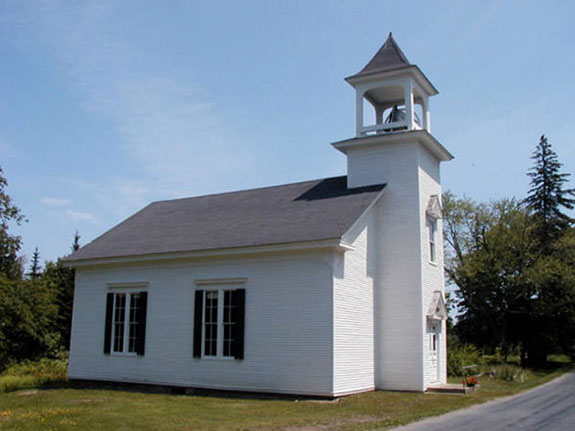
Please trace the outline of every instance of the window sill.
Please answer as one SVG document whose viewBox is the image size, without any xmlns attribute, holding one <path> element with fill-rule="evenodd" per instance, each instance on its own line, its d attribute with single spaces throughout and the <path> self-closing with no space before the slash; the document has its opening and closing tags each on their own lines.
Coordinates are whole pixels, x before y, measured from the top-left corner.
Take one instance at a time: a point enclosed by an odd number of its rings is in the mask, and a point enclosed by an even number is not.
<svg viewBox="0 0 575 431">
<path fill-rule="evenodd" d="M 139 355 L 136 353 L 130 353 L 116 352 L 112 352 L 108 355 L 110 356 L 119 357 L 129 357 L 127 358 L 142 356 L 144 355 Z"/>
<path fill-rule="evenodd" d="M 225 357 L 207 356 L 203 356 L 199 358 L 193 358 L 199 360 L 218 361 L 237 361 L 237 359 L 233 357 Z"/>
</svg>

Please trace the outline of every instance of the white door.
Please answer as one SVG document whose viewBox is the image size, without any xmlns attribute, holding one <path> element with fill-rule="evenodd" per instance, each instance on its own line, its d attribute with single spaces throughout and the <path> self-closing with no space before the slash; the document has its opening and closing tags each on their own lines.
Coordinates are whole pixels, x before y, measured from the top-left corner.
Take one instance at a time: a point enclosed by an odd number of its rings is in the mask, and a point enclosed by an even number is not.
<svg viewBox="0 0 575 431">
<path fill-rule="evenodd" d="M 430 359 L 429 357 L 430 366 L 431 382 L 439 382 L 440 378 L 439 371 L 440 371 L 439 364 L 439 352 L 440 322 L 435 321 L 434 323 L 433 321 L 429 323 L 428 337 L 429 335 L 429 351 Z"/>
</svg>

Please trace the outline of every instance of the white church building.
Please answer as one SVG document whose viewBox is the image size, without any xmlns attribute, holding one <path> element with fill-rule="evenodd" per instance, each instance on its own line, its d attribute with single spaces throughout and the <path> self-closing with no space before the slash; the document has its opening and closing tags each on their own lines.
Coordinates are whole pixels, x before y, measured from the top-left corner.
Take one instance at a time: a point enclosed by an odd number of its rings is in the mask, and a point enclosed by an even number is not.
<svg viewBox="0 0 575 431">
<path fill-rule="evenodd" d="M 420 391 L 446 382 L 446 344 L 441 207 L 440 163 L 454 158 L 432 135 L 428 99 L 438 91 L 416 65 L 410 64 L 391 36 L 361 72 L 345 79 L 356 90 L 356 136 L 331 144 L 347 158 L 347 175 L 251 190 L 154 202 L 66 258 L 69 265 L 76 269 L 76 278 L 69 372 L 70 379 L 137 383 L 192 388 L 296 394 L 333 397 L 378 389 Z M 375 124 L 365 124 L 364 105 L 373 105 Z"/>
</svg>

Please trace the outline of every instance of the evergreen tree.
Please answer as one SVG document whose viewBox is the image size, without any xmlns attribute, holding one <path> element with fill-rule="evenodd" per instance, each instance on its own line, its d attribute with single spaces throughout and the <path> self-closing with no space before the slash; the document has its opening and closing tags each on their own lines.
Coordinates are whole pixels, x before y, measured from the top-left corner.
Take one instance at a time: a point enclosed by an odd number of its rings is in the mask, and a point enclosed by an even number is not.
<svg viewBox="0 0 575 431">
<path fill-rule="evenodd" d="M 12 223 L 19 225 L 26 220 L 21 213 L 19 208 L 13 204 L 11 197 L 7 194 L 5 190 L 7 182 L 3 175 L 3 171 L 0 166 L 0 275 L 4 275 L 7 279 L 14 280 L 22 278 L 22 262 L 18 254 L 21 247 L 21 237 L 9 234 L 9 225 Z"/>
<path fill-rule="evenodd" d="M 74 237 L 73 244 L 71 248 L 73 252 L 78 250 L 80 248 L 80 244 L 79 241 L 81 237 L 78 232 L 77 230 L 74 235 Z"/>
<path fill-rule="evenodd" d="M 45 267 L 44 276 L 46 282 L 56 293 L 56 303 L 58 307 L 58 316 L 56 320 L 57 327 L 60 334 L 63 348 L 69 349 L 71 331 L 72 311 L 74 295 L 74 290 L 75 270 L 64 265 L 60 258 L 55 262 L 47 262 Z M 76 231 L 71 249 L 74 251 L 80 248 L 79 240 L 80 236 Z"/>
<path fill-rule="evenodd" d="M 522 346 L 527 355 L 526 362 L 538 366 L 545 362 L 547 352 L 560 351 L 571 354 L 575 351 L 575 289 L 574 285 L 575 273 L 570 255 L 573 246 L 568 239 L 572 237 L 574 220 L 563 211 L 575 208 L 575 189 L 566 187 L 570 174 L 561 172 L 562 165 L 543 134 L 532 157 L 534 164 L 528 174 L 531 179 L 531 188 L 525 202 L 530 210 L 535 224 L 535 235 L 541 247 L 541 257 L 532 268 L 527 277 L 533 288 L 533 306 L 523 330 Z"/>
<path fill-rule="evenodd" d="M 574 220 L 562 211 L 566 209 L 573 209 L 575 204 L 575 189 L 565 188 L 570 174 L 560 172 L 562 165 L 558 160 L 557 154 L 553 151 L 546 137 L 542 135 L 536 149 L 533 153 L 532 158 L 534 165 L 528 173 L 531 187 L 525 202 L 533 215 L 536 223 L 536 234 L 541 244 L 544 254 L 548 254 L 556 240 L 560 237 L 562 232 L 572 224 Z"/>
<path fill-rule="evenodd" d="M 41 274 L 39 273 L 41 272 L 40 265 L 40 256 L 37 246 L 33 254 L 32 261 L 30 267 L 30 271 L 27 275 L 31 278 L 29 279 L 34 279 L 38 278 Z"/>
</svg>

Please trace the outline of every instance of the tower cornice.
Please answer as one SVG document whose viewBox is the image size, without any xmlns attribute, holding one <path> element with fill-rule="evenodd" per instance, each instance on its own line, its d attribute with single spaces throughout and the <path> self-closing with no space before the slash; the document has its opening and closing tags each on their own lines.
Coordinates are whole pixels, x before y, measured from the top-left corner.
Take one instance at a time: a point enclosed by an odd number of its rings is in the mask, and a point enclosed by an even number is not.
<svg viewBox="0 0 575 431">
<path fill-rule="evenodd" d="M 425 130 L 414 130 L 410 131 L 404 131 L 353 138 L 332 143 L 336 149 L 347 155 L 349 151 L 356 149 L 374 148 L 404 142 L 411 142 L 415 141 L 421 144 L 433 154 L 441 161 L 448 161 L 453 159 L 454 157 L 435 137 Z"/>
<path fill-rule="evenodd" d="M 353 75 L 345 78 L 345 81 L 354 87 L 379 81 L 410 76 L 425 90 L 429 96 L 433 96 L 439 94 L 439 92 L 417 65 L 406 65 L 380 71 L 376 71 Z"/>
</svg>

